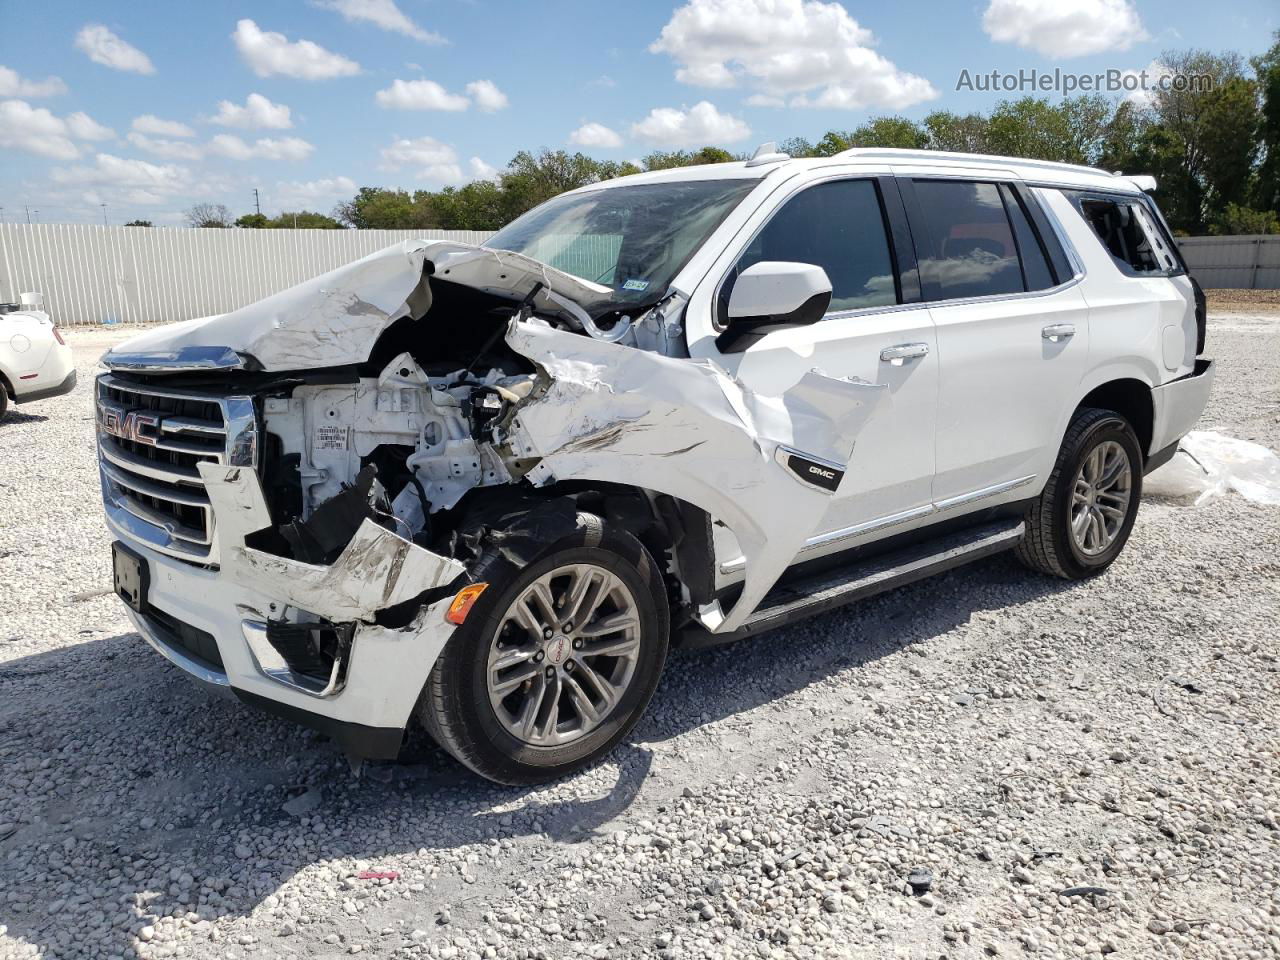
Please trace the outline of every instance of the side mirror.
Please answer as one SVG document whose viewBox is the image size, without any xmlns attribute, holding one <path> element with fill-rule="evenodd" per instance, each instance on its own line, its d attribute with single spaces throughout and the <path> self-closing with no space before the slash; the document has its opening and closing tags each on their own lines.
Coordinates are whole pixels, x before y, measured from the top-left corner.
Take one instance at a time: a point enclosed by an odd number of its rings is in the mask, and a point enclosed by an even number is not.
<svg viewBox="0 0 1280 960">
<path fill-rule="evenodd" d="M 774 330 L 817 322 L 825 315 L 831 300 L 832 288 L 830 280 L 822 267 L 812 264 L 782 261 L 763 261 L 752 265 L 737 276 L 728 303 L 728 327 L 717 337 L 716 344 L 721 353 L 740 352 Z"/>
</svg>

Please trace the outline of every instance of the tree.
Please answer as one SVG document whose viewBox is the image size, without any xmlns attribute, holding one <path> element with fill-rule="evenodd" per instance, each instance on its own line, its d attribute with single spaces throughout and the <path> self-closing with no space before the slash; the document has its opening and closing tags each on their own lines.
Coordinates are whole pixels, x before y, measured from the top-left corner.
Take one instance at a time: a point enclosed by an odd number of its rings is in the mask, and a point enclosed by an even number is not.
<svg viewBox="0 0 1280 960">
<path fill-rule="evenodd" d="M 222 204 L 206 203 L 195 204 L 184 213 L 184 217 L 190 226 L 202 228 L 226 228 L 231 226 L 231 214 L 228 208 Z"/>
<path fill-rule="evenodd" d="M 1280 29 L 1273 34 L 1274 42 L 1267 52 L 1251 61 L 1261 100 L 1257 143 L 1262 156 L 1256 171 L 1252 193 L 1255 207 L 1262 210 L 1280 211 Z"/>
<path fill-rule="evenodd" d="M 652 171 L 686 166 L 730 162 L 736 159 L 732 154 L 721 148 L 706 146 L 695 152 L 683 151 L 674 151 L 668 152 L 656 151 L 644 157 L 641 162 L 645 170 Z"/>
<path fill-rule="evenodd" d="M 316 212 L 306 211 L 283 212 L 276 217 L 266 221 L 264 226 L 277 229 L 341 229 L 341 224 L 332 217 Z"/>
<path fill-rule="evenodd" d="M 124 224 L 124 226 L 145 227 L 152 227 L 153 223 L 149 220 L 135 219 L 137 220 L 130 221 Z"/>
<path fill-rule="evenodd" d="M 988 119 L 980 114 L 974 113 L 963 115 L 941 110 L 932 112 L 923 119 L 923 126 L 928 138 L 927 148 L 934 150 L 971 153 L 986 153 Z"/>
<path fill-rule="evenodd" d="M 1270 210 L 1260 211 L 1230 202 L 1210 226 L 1210 233 L 1217 235 L 1265 234 L 1280 234 L 1280 219 L 1275 211 Z"/>
<path fill-rule="evenodd" d="M 875 118 L 855 129 L 848 137 L 849 147 L 874 147 L 898 149 L 924 149 L 928 143 L 928 134 L 921 126 L 912 121 L 899 117 L 880 116 Z"/>
<path fill-rule="evenodd" d="M 270 225 L 267 217 L 261 213 L 245 214 L 238 218 L 234 223 L 234 227 L 259 229 L 268 227 Z"/>
<path fill-rule="evenodd" d="M 1015 101 L 1001 101 L 990 116 L 987 128 L 987 147 L 989 152 L 1003 156 L 1027 158 L 1061 162 L 1082 163 L 1084 158 L 1073 141 L 1071 128 L 1066 114 L 1043 99 L 1025 97 Z"/>
<path fill-rule="evenodd" d="M 339 204 L 332 214 L 338 221 L 359 229 L 412 229 L 420 225 L 416 222 L 414 198 L 404 190 L 390 190 L 374 187 L 362 187 L 352 201 Z"/>
</svg>

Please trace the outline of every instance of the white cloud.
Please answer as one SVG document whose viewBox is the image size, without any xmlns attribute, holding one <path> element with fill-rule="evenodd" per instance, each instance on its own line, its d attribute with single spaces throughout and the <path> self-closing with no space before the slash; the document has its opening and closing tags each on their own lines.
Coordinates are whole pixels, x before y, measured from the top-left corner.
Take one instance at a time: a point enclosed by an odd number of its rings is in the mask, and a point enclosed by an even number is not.
<svg viewBox="0 0 1280 960">
<path fill-rule="evenodd" d="M 127 134 L 126 140 L 135 147 L 145 152 L 167 159 L 192 161 L 200 159 L 203 155 L 203 149 L 198 145 L 180 140 L 152 137 L 136 131 Z"/>
<path fill-rule="evenodd" d="M 354 181 L 344 175 L 304 182 L 278 182 L 273 190 L 268 193 L 268 200 L 282 210 L 327 209 L 339 200 L 348 199 L 355 194 L 357 187 Z"/>
<path fill-rule="evenodd" d="M 50 180 L 55 183 L 80 188 L 107 188 L 119 192 L 111 194 L 115 200 L 133 203 L 159 203 L 170 197 L 187 193 L 193 185 L 191 174 L 186 168 L 173 165 L 158 165 L 143 160 L 122 158 L 106 153 L 97 153 L 93 165 L 55 168 L 50 173 Z"/>
<path fill-rule="evenodd" d="M 674 12 L 649 51 L 669 54 L 677 64 L 676 79 L 690 85 L 725 89 L 743 83 L 772 98 L 790 97 L 795 105 L 844 107 L 855 109 L 873 107 L 902 108 L 937 96 L 937 91 L 925 78 L 902 71 L 872 48 L 876 40 L 870 31 L 859 25 L 839 3 L 816 0 L 690 0 Z"/>
<path fill-rule="evenodd" d="M 983 16 L 983 28 L 992 40 L 1031 49 L 1049 58 L 1075 57 L 1111 50 L 1125 50 L 1149 37 L 1133 4 L 1128 0 L 1073 0 L 1069 4 L 1057 0 L 991 0 Z"/>
<path fill-rule="evenodd" d="M 777 96 L 757 93 L 748 96 L 744 102 L 747 106 L 773 108 L 785 106 L 786 102 L 784 98 Z"/>
<path fill-rule="evenodd" d="M 295 137 L 288 137 L 279 139 L 263 138 L 250 143 L 237 136 L 229 134 L 219 134 L 209 140 L 207 147 L 208 153 L 236 160 L 256 159 L 296 161 L 305 159 L 314 149 L 313 145 L 306 141 Z"/>
<path fill-rule="evenodd" d="M 88 140 L 92 141 L 113 139 L 116 135 L 114 130 L 95 121 L 86 113 L 77 111 L 69 115 L 65 119 L 71 136 L 80 140 Z"/>
<path fill-rule="evenodd" d="M 0 97 L 13 97 L 36 98 L 60 95 L 67 92 L 66 84 L 58 77 L 50 76 L 42 81 L 29 80 L 22 77 L 14 70 L 5 66 L 0 66 Z"/>
<path fill-rule="evenodd" d="M 470 101 L 465 96 L 448 92 L 444 87 L 434 81 L 424 79 L 409 81 L 396 79 L 389 88 L 377 91 L 375 99 L 379 106 L 391 109 L 418 110 L 465 111 L 470 105 Z"/>
<path fill-rule="evenodd" d="M 291 110 L 287 105 L 274 103 L 259 93 L 250 93 L 244 106 L 225 100 L 218 101 L 218 112 L 209 122 L 225 126 L 247 129 L 288 129 L 292 127 Z"/>
<path fill-rule="evenodd" d="M 0 103 L 0 147 L 13 149 L 58 159 L 71 159 L 77 156 L 79 151 L 71 139 L 67 123 L 46 109 L 34 107 L 22 100 L 7 100 Z"/>
<path fill-rule="evenodd" d="M 631 126 L 632 136 L 659 146 L 678 147 L 734 142 L 747 138 L 751 131 L 747 124 L 739 118 L 719 112 L 716 107 L 707 101 L 702 101 L 687 110 L 671 108 L 654 108 L 643 121 Z"/>
<path fill-rule="evenodd" d="M 145 134 L 166 137 L 192 137 L 196 134 L 192 128 L 180 122 L 161 119 L 151 114 L 144 114 L 133 119 L 131 129 L 141 134 Z"/>
<path fill-rule="evenodd" d="M 1122 72 L 1122 81 L 1133 85 L 1134 89 L 1125 95 L 1124 100 L 1129 101 L 1139 107 L 1149 107 L 1153 101 L 1153 93 L 1157 85 L 1161 82 L 1161 78 L 1173 76 L 1173 72 L 1167 66 L 1156 60 L 1152 60 L 1146 67 L 1140 70 L 1126 70 Z M 1141 83 L 1145 73 L 1145 86 Z"/>
<path fill-rule="evenodd" d="M 349 22 L 362 21 L 371 23 L 385 30 L 400 33 L 428 44 L 440 44 L 448 42 L 440 34 L 421 28 L 399 9 L 394 0 L 317 0 L 318 6 L 338 12 Z"/>
<path fill-rule="evenodd" d="M 616 132 L 607 126 L 593 122 L 587 122 L 570 133 L 569 142 L 574 145 L 601 148 L 616 148 L 621 146 L 623 142 L 622 137 Z"/>
<path fill-rule="evenodd" d="M 242 58 L 259 77 L 267 77 L 278 74 L 299 79 L 313 80 L 355 75 L 361 72 L 359 64 L 346 57 L 328 50 L 309 40 L 290 41 L 282 33 L 262 31 L 252 19 L 240 19 L 232 36 Z"/>
<path fill-rule="evenodd" d="M 416 178 L 444 184 L 459 184 L 465 179 L 458 162 L 456 151 L 450 145 L 442 143 L 428 136 L 415 139 L 397 139 L 389 146 L 381 150 L 382 169 L 392 171 L 409 169 Z"/>
<path fill-rule="evenodd" d="M 155 67 L 147 55 L 122 39 L 102 24 L 88 24 L 79 31 L 75 39 L 75 46 L 88 55 L 92 61 L 117 70 L 147 75 L 155 73 Z"/>
<path fill-rule="evenodd" d="M 490 80 L 478 80 L 467 84 L 465 90 L 473 99 L 477 108 L 484 112 L 494 112 L 506 108 L 509 104 L 508 97 Z"/>
<path fill-rule="evenodd" d="M 469 165 L 473 180 L 485 180 L 496 181 L 499 177 L 501 172 L 495 167 L 478 157 L 474 156 L 470 158 Z"/>
</svg>

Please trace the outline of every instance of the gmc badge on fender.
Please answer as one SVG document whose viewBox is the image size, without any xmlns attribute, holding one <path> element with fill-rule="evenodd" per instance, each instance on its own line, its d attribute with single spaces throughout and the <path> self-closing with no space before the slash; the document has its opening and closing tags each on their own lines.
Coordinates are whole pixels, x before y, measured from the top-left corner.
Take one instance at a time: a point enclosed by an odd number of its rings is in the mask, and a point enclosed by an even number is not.
<svg viewBox="0 0 1280 960">
<path fill-rule="evenodd" d="M 795 454 L 789 454 L 786 462 L 789 469 L 802 480 L 829 491 L 833 492 L 837 490 L 844 474 L 842 470 L 812 461 Z"/>
</svg>

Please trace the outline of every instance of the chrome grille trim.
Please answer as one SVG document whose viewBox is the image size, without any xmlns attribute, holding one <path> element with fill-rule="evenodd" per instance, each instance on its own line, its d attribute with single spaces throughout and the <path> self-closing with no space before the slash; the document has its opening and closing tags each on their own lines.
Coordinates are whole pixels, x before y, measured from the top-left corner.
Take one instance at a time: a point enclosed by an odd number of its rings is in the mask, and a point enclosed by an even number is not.
<svg viewBox="0 0 1280 960">
<path fill-rule="evenodd" d="M 96 387 L 96 413 L 100 476 L 108 526 L 117 535 L 178 559 L 206 566 L 217 565 L 215 519 L 196 465 L 201 462 L 256 467 L 258 451 L 257 415 L 251 396 L 225 396 L 131 382 L 108 373 L 99 376 Z"/>
</svg>

